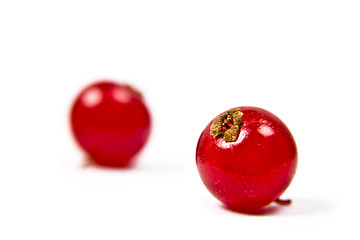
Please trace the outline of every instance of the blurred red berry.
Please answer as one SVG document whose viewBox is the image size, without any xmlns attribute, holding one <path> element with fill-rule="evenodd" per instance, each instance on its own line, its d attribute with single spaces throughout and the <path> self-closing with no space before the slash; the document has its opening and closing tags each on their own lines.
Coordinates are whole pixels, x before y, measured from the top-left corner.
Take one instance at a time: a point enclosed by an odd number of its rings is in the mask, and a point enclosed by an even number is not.
<svg viewBox="0 0 360 240">
<path fill-rule="evenodd" d="M 150 115 L 148 110 L 140 93 L 128 85 L 107 81 L 102 81 L 93 84 L 83 89 L 75 100 L 71 110 L 71 125 L 74 136 L 81 147 L 96 164 L 112 167 L 122 167 L 130 165 L 133 161 L 134 157 L 144 145 L 149 137 L 150 127 Z"/>
</svg>

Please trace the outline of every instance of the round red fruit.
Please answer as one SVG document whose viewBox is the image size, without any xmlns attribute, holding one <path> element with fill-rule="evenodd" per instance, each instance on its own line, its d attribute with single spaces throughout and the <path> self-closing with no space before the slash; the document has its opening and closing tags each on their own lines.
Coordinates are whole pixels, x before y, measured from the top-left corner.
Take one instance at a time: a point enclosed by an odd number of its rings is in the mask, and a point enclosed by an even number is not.
<svg viewBox="0 0 360 240">
<path fill-rule="evenodd" d="M 273 114 L 263 109 L 252 107 L 237 107 L 229 110 L 219 115 L 206 126 L 199 139 L 196 152 L 196 162 L 198 171 L 203 182 L 207 188 L 213 195 L 230 209 L 241 212 L 254 213 L 261 211 L 262 208 L 274 201 L 280 202 L 279 197 L 286 190 L 293 178 L 297 167 L 297 151 L 296 144 L 292 135 L 284 123 L 277 117 Z"/>
<path fill-rule="evenodd" d="M 107 81 L 102 81 L 93 84 L 83 89 L 75 100 L 71 110 L 71 114 L 70 118 L 72 130 L 75 138 L 81 147 L 96 164 L 112 167 L 120 167 L 129 166 L 133 161 L 134 157 L 144 145 L 149 137 L 150 127 L 150 115 L 148 110 L 140 93 L 128 85 Z"/>
</svg>

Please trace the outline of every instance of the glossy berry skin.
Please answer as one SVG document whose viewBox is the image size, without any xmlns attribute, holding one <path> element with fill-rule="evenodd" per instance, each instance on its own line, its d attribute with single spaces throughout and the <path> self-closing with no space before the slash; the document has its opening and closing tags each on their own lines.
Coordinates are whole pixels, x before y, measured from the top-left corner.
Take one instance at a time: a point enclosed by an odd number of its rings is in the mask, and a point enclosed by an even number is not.
<svg viewBox="0 0 360 240">
<path fill-rule="evenodd" d="M 242 114 L 242 125 L 236 141 L 232 142 L 227 142 L 220 138 L 215 138 L 210 135 L 210 128 L 213 121 L 208 124 L 202 133 L 199 139 L 196 152 L 196 162 L 199 174 L 203 182 L 209 191 L 219 200 L 229 208 L 238 212 L 255 213 L 259 212 L 265 206 L 278 199 L 281 194 L 286 190 L 293 178 L 297 167 L 297 149 L 293 136 L 283 122 L 273 114 L 263 109 L 252 107 L 240 107 Z"/>
<path fill-rule="evenodd" d="M 150 128 L 150 114 L 139 92 L 127 85 L 108 81 L 101 81 L 84 88 L 75 100 L 71 110 L 70 118 L 73 134 L 78 143 L 82 148 L 96 164 L 112 167 L 123 167 L 131 165 L 135 156 L 146 142 L 149 136 Z"/>
</svg>

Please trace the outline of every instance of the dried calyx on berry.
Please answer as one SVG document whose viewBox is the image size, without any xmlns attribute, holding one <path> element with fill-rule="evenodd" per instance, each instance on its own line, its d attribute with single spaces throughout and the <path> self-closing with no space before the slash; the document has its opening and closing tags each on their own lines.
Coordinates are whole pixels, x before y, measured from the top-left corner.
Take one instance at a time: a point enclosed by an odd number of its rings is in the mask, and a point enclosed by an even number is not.
<svg viewBox="0 0 360 240">
<path fill-rule="evenodd" d="M 220 115 L 214 119 L 212 124 L 210 128 L 210 135 L 215 138 L 220 138 L 227 142 L 235 142 L 238 138 L 240 130 L 243 124 L 242 119 L 243 113 L 242 113 L 240 108 L 236 108 L 230 110 L 225 113 Z"/>
</svg>

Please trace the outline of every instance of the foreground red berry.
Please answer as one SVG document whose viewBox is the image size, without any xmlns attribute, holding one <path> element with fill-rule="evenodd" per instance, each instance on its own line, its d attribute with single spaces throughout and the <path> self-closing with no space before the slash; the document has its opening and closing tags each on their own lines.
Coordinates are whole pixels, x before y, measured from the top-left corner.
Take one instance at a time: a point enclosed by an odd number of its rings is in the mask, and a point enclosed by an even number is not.
<svg viewBox="0 0 360 240">
<path fill-rule="evenodd" d="M 100 165 L 115 167 L 122 167 L 127 166 L 133 162 L 134 157 L 144 145 L 148 138 L 150 130 L 150 116 L 146 106 L 140 93 L 129 86 L 108 81 L 103 81 L 91 85 L 82 90 L 76 99 L 71 110 L 71 124 L 73 133 L 78 143 L 94 162 Z"/>
<path fill-rule="evenodd" d="M 231 209 L 241 212 L 254 213 L 258 212 L 265 206 L 274 201 L 287 202 L 278 200 L 279 196 L 286 190 L 293 178 L 297 167 L 297 148 L 293 137 L 288 129 L 282 121 L 270 112 L 256 107 L 239 107 L 227 111 L 217 117 L 208 124 L 202 133 L 199 139 L 196 152 L 196 163 L 201 179 L 210 192 L 219 200 Z"/>
</svg>

